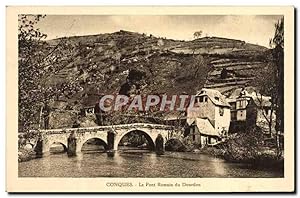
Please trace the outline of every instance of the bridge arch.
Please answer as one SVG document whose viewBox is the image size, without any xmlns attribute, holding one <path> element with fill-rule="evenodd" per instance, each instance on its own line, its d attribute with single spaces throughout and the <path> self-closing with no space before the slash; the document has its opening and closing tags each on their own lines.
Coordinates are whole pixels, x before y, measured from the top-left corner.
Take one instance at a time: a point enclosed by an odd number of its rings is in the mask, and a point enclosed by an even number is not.
<svg viewBox="0 0 300 198">
<path fill-rule="evenodd" d="M 85 135 L 87 136 L 79 137 L 78 138 L 76 144 L 77 142 L 76 148 L 76 152 L 81 152 L 83 146 L 88 140 L 95 139 L 100 140 L 102 142 L 105 149 L 106 150 L 108 149 L 107 138 L 102 137 L 104 136 L 92 135 Z"/>
<path fill-rule="evenodd" d="M 67 144 L 60 142 L 54 142 L 51 144 L 50 145 L 49 149 L 50 153 L 51 153 L 50 149 L 51 151 L 51 146 L 55 144 L 57 145 L 61 145 L 63 148 L 63 152 L 66 152 L 67 150 Z M 55 153 L 58 151 L 53 152 Z M 61 152 L 60 150 L 59 152 Z"/>
<path fill-rule="evenodd" d="M 127 130 L 129 131 L 124 131 L 120 133 L 115 136 L 114 146 L 114 150 L 118 150 L 118 146 L 123 137 L 129 134 L 135 132 L 139 132 L 137 133 L 143 134 L 149 144 L 151 150 L 154 150 L 155 148 L 155 143 L 156 135 L 154 138 L 153 134 L 151 134 L 149 130 L 139 129 L 133 128 L 135 129 Z"/>
<path fill-rule="evenodd" d="M 66 150 L 67 152 L 67 142 L 65 141 L 53 140 L 51 141 L 50 141 L 44 145 L 43 152 L 44 153 L 50 153 L 50 149 L 52 145 L 57 144 L 63 145 L 62 146 L 65 152 Z"/>
<path fill-rule="evenodd" d="M 91 138 L 87 139 L 85 142 L 84 141 L 80 147 L 80 150 L 81 152 L 84 145 L 85 144 L 90 140 L 95 139 L 100 142 L 101 142 L 101 143 L 104 147 L 105 150 L 109 149 L 108 148 L 107 142 L 100 138 Z"/>
</svg>

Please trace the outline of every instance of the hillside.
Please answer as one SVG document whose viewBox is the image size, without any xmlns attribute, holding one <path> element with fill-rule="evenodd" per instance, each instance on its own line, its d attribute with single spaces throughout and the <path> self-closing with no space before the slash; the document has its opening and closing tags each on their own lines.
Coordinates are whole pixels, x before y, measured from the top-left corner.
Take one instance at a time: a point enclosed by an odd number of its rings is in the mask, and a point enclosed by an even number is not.
<svg viewBox="0 0 300 198">
<path fill-rule="evenodd" d="M 159 38 L 154 36 L 120 30 L 120 31 L 115 33 L 61 38 L 47 41 L 47 50 L 51 51 L 56 50 L 58 45 L 64 45 L 64 47 L 59 53 L 63 54 L 63 58 L 58 62 L 61 69 L 54 73 L 51 73 L 51 69 L 48 65 L 49 75 L 44 80 L 46 86 L 72 86 L 73 89 L 65 91 L 56 98 L 62 100 L 66 100 L 70 106 L 75 105 L 85 106 L 95 104 L 99 94 L 114 94 L 118 93 L 127 94 L 179 94 L 183 93 L 194 94 L 203 87 L 214 88 L 219 90 L 225 94 L 228 94 L 236 88 L 250 84 L 255 78 L 255 74 L 267 64 L 264 57 L 270 52 L 267 48 L 242 41 L 224 38 L 212 37 L 205 37 L 189 41 L 182 41 L 163 38 Z"/>
</svg>

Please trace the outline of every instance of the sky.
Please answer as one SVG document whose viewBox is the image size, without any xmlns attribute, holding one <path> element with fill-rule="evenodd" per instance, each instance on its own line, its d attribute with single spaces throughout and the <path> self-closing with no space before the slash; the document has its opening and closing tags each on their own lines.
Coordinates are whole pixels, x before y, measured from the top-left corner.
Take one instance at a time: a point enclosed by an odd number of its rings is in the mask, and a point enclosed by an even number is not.
<svg viewBox="0 0 300 198">
<path fill-rule="evenodd" d="M 193 40 L 193 32 L 202 30 L 203 32 L 202 36 L 213 36 L 229 38 L 242 40 L 251 43 L 269 47 L 269 40 L 274 34 L 274 24 L 283 16 L 275 15 L 181 15 L 160 15 L 149 16 L 137 15 L 116 15 L 112 16 L 108 15 L 48 15 L 37 24 L 43 34 L 44 33 L 48 35 L 47 39 L 52 39 L 67 36 L 74 36 L 89 35 L 115 32 L 120 30 L 124 30 L 142 33 L 151 34 L 158 37 L 165 37 L 170 39 L 187 40 Z"/>
</svg>

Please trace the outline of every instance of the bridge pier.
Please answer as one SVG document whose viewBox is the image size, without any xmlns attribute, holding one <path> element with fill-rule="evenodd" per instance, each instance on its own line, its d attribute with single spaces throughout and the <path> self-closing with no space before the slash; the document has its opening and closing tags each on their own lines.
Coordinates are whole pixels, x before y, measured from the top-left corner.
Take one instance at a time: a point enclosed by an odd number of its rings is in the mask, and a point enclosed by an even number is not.
<svg viewBox="0 0 300 198">
<path fill-rule="evenodd" d="M 155 141 L 154 145 L 155 149 L 157 155 L 163 155 L 164 153 L 164 140 L 161 134 L 158 134 L 155 140 Z"/>
<path fill-rule="evenodd" d="M 69 157 L 74 156 L 78 155 L 77 154 L 77 139 L 74 132 L 72 132 L 68 138 L 67 143 L 67 153 Z"/>
<path fill-rule="evenodd" d="M 34 150 L 36 153 L 36 157 L 39 158 L 46 156 L 50 154 L 50 151 L 45 149 L 46 146 L 44 140 L 40 138 L 37 141 L 36 145 L 34 149 Z"/>
<path fill-rule="evenodd" d="M 118 151 L 114 150 L 107 150 L 107 152 L 106 152 L 108 157 L 114 157 L 116 152 Z"/>
<path fill-rule="evenodd" d="M 107 134 L 107 151 L 116 151 L 118 146 L 115 141 L 116 141 L 116 134 L 114 132 L 110 131 L 108 131 Z"/>
</svg>

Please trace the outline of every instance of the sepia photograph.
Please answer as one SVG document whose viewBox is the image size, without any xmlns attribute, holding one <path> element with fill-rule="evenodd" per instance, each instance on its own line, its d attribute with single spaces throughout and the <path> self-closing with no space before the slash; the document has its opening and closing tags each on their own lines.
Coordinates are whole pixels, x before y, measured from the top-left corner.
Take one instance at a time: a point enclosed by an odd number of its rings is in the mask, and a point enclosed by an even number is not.
<svg viewBox="0 0 300 198">
<path fill-rule="evenodd" d="M 39 181 L 69 179 L 73 182 L 107 178 L 98 191 L 141 189 L 136 191 L 161 191 L 156 188 L 177 191 L 184 188 L 194 191 L 204 191 L 202 179 L 210 179 L 209 185 L 213 185 L 213 179 L 223 182 L 238 179 L 275 179 L 280 186 L 281 179 L 289 178 L 288 189 L 293 189 L 293 157 L 294 113 L 287 110 L 287 103 L 294 105 L 293 58 L 293 48 L 286 49 L 293 44 L 293 28 L 293 7 L 275 7 L 273 13 L 255 12 L 244 14 L 219 8 L 221 12 L 187 12 L 172 12 L 176 8 L 169 8 L 170 13 L 149 8 L 149 13 L 125 14 L 121 11 L 131 8 L 121 8 L 120 14 L 116 9 L 109 13 L 107 8 L 102 8 L 103 12 L 85 8 L 83 13 L 78 14 L 71 8 L 69 13 L 62 13 L 63 6 L 55 14 L 56 7 L 44 12 L 26 7 L 17 9 L 9 7 L 13 17 L 7 20 L 13 20 L 15 49 L 14 63 L 6 67 L 14 68 L 14 75 L 6 76 L 15 82 L 8 91 L 14 93 L 16 103 L 8 99 L 17 111 L 11 114 L 15 131 L 7 131 L 12 138 L 7 140 L 7 146 L 12 139 L 14 150 L 9 156 L 15 164 L 14 177 L 21 180 L 31 179 L 28 185 L 33 186 Z M 245 191 L 257 191 L 249 182 Z M 287 73 L 293 77 L 287 79 Z M 259 191 L 264 191 L 262 185 Z M 287 174 L 286 169 L 292 171 Z"/>
</svg>

